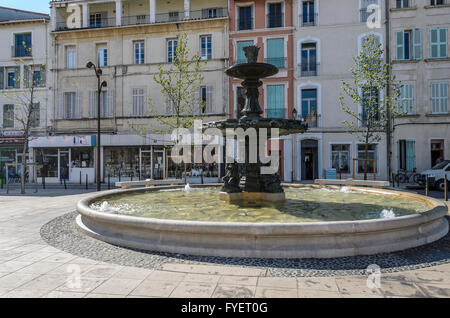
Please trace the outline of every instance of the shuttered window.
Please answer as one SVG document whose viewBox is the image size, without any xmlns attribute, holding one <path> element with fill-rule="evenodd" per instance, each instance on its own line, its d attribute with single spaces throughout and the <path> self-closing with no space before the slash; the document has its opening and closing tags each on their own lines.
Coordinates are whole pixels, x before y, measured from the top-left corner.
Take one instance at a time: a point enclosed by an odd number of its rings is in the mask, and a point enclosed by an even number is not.
<svg viewBox="0 0 450 318">
<path fill-rule="evenodd" d="M 284 85 L 268 85 L 267 87 L 268 91 L 268 95 L 267 118 L 285 118 L 285 104 Z"/>
<path fill-rule="evenodd" d="M 134 89 L 133 90 L 133 97 L 132 95 L 133 101 L 133 116 L 143 116 L 144 114 L 144 100 L 145 98 L 144 93 L 144 89 L 138 88 Z"/>
<path fill-rule="evenodd" d="M 430 57 L 433 58 L 446 58 L 448 55 L 447 29 L 448 28 L 433 28 L 431 29 L 430 30 Z"/>
<path fill-rule="evenodd" d="M 446 82 L 441 82 L 439 83 L 432 83 L 431 86 L 431 112 L 435 114 L 441 114 L 448 113 L 448 83 Z"/>
<path fill-rule="evenodd" d="M 284 39 L 282 38 L 280 39 L 268 39 L 267 42 L 267 63 L 271 64 L 275 66 L 280 69 L 286 68 L 285 67 L 284 46 Z"/>
<path fill-rule="evenodd" d="M 200 88 L 201 106 L 200 113 L 205 114 L 212 114 L 213 112 L 213 87 L 211 86 L 204 86 Z"/>
<path fill-rule="evenodd" d="M 414 96 L 413 94 L 414 88 L 413 84 L 405 84 L 401 86 L 400 91 L 400 95 L 397 102 L 397 106 L 399 111 L 406 114 L 413 114 L 414 112 Z"/>
</svg>

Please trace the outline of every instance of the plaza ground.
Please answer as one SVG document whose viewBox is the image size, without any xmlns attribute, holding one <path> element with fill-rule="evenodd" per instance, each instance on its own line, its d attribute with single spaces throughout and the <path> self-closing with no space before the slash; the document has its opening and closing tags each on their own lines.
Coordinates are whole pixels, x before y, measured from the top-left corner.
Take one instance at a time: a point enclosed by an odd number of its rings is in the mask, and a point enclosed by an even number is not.
<svg viewBox="0 0 450 318">
<path fill-rule="evenodd" d="M 10 195 L 6 195 L 5 190 L 0 190 L 0 297 L 95 297 L 174 297 L 178 298 L 241 297 L 251 298 L 256 297 L 404 297 L 450 297 L 450 263 L 409 271 L 381 274 L 381 289 L 369 289 L 366 276 L 307 277 L 272 277 L 267 269 L 256 267 L 232 266 L 219 264 L 183 264 L 168 262 L 159 264 L 157 268 L 153 269 L 130 267 L 84 258 L 64 252 L 49 245 L 41 238 L 40 231 L 43 225 L 56 218 L 74 211 L 76 203 L 90 194 L 82 189 L 55 189 L 41 190 L 35 195 L 30 188 L 25 196 L 18 195 L 18 189 L 11 189 Z M 80 279 L 73 274 L 80 270 Z M 434 197 L 443 193 L 433 192 Z"/>
</svg>

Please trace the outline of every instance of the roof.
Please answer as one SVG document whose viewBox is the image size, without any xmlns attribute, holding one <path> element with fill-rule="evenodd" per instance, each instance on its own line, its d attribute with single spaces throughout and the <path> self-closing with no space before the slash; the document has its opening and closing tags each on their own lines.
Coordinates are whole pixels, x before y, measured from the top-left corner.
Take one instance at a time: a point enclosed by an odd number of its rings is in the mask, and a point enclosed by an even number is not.
<svg viewBox="0 0 450 318">
<path fill-rule="evenodd" d="M 11 8 L 1 7 L 0 5 L 0 22 L 17 21 L 31 20 L 42 19 L 50 19 L 50 16 L 47 14 L 40 13 L 21 10 Z"/>
</svg>

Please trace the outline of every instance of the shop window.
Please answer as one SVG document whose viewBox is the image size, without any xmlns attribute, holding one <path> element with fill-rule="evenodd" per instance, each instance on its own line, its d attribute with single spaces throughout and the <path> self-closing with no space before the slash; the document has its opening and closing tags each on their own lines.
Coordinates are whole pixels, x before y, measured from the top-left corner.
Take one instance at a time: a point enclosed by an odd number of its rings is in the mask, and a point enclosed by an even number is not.
<svg viewBox="0 0 450 318">
<path fill-rule="evenodd" d="M 91 148 L 73 148 L 71 152 L 71 156 L 72 168 L 94 168 L 94 164 L 93 149 Z"/>
</svg>

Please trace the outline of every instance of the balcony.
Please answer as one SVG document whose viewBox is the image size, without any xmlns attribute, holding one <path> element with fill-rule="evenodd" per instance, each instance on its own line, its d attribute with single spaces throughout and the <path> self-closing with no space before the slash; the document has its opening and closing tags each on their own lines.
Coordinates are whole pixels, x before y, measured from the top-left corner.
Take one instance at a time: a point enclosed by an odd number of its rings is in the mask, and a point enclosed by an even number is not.
<svg viewBox="0 0 450 318">
<path fill-rule="evenodd" d="M 316 13 L 312 14 L 304 15 L 299 15 L 299 18 L 300 24 L 303 28 L 304 27 L 316 26 L 317 24 L 318 14 Z"/>
<path fill-rule="evenodd" d="M 88 29 L 122 26 L 126 26 L 150 24 L 167 23 L 185 21 L 189 21 L 220 18 L 228 17 L 228 12 L 226 8 L 209 8 L 204 10 L 189 11 L 189 16 L 186 17 L 186 11 L 174 11 L 156 14 L 152 17 L 150 14 L 146 14 L 131 16 L 126 16 L 121 18 L 121 24 L 117 25 L 116 17 L 102 18 L 94 22 L 90 21 Z M 69 28 L 66 22 L 58 22 L 56 25 L 56 31 L 63 31 L 77 28 Z M 78 28 L 83 29 L 83 27 Z"/>
<path fill-rule="evenodd" d="M 319 126 L 318 122 L 319 120 L 320 115 L 314 112 L 315 113 L 310 114 L 302 119 L 303 122 L 307 124 L 309 128 L 318 128 Z"/>
<path fill-rule="evenodd" d="M 287 68 L 287 57 L 281 57 L 277 58 L 267 58 L 265 59 L 265 63 L 274 65 L 275 66 L 279 69 L 283 69 Z"/>
<path fill-rule="evenodd" d="M 319 68 L 320 64 L 318 63 L 310 63 L 306 64 L 302 64 L 298 65 L 298 77 L 309 77 L 318 76 L 319 72 Z"/>
<path fill-rule="evenodd" d="M 11 57 L 14 58 L 31 58 L 32 56 L 32 48 L 19 45 L 19 46 L 14 45 L 14 46 L 11 47 Z"/>
</svg>

